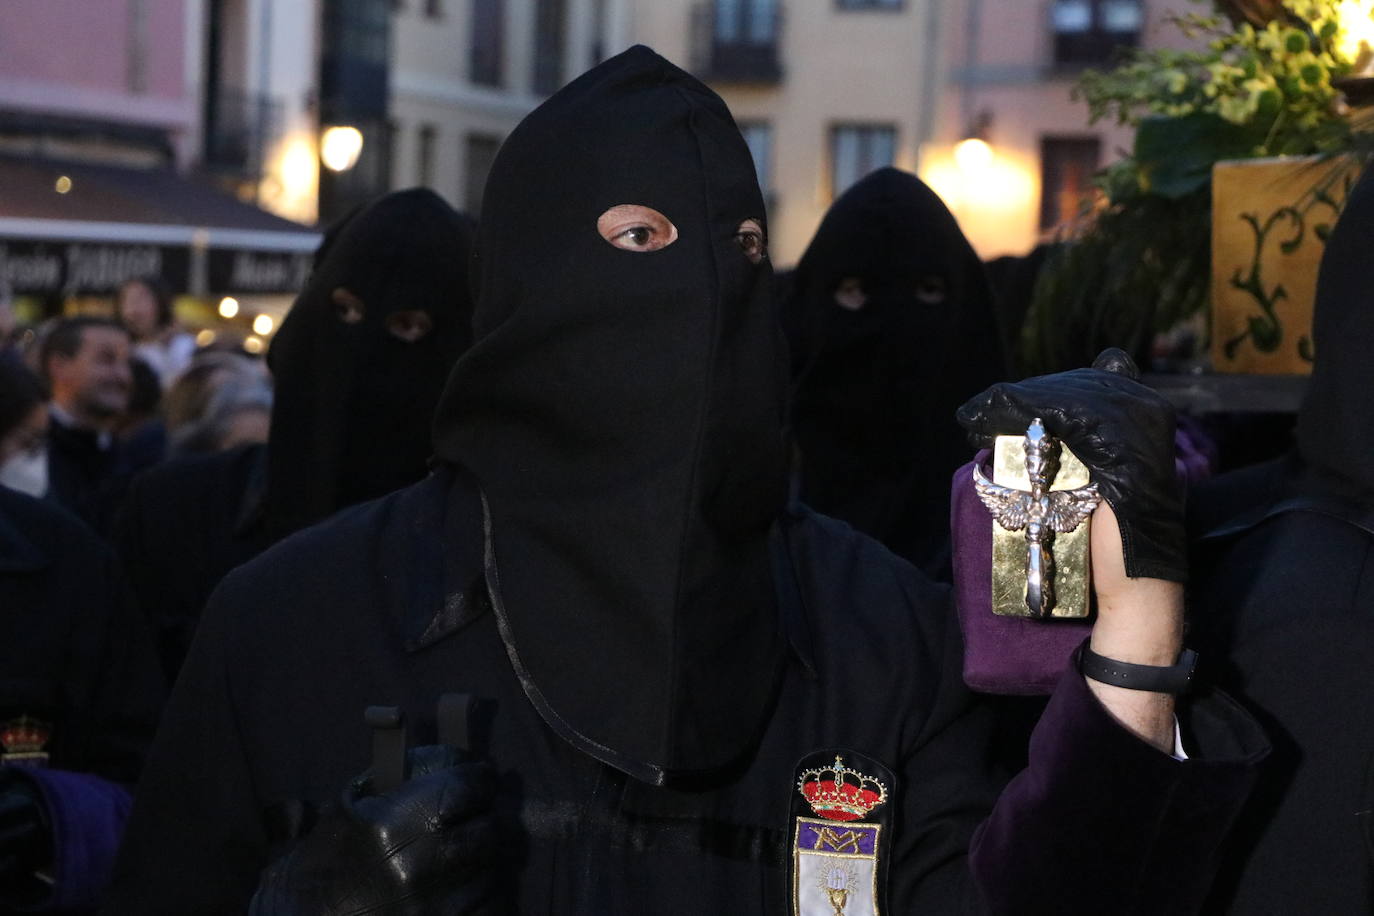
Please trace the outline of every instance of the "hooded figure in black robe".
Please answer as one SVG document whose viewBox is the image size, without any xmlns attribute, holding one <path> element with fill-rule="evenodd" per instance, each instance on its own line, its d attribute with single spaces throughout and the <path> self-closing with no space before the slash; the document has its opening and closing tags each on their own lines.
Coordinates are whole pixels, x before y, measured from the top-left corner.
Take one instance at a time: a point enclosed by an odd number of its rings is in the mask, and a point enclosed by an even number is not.
<svg viewBox="0 0 1374 916">
<path fill-rule="evenodd" d="M 704 84 L 639 46 L 583 74 L 529 115 L 506 140 L 485 187 L 475 344 L 455 367 L 434 423 L 440 468 L 427 480 L 297 534 L 228 576 L 212 598 L 164 722 L 132 821 L 108 913 L 205 913 L 318 911 L 488 913 L 497 899 L 519 913 L 835 913 L 827 889 L 852 895 L 846 913 L 955 912 L 974 905 L 969 850 L 991 909 L 1017 899 L 1022 912 L 1163 912 L 1197 897 L 1207 878 L 1206 860 L 1248 784 L 1253 727 L 1213 704 L 1207 757 L 1182 764 L 1123 730 L 1071 673 L 1042 721 L 1037 767 L 1008 790 L 975 840 L 1003 782 L 988 769 L 988 719 L 960 680 L 960 640 L 945 590 L 852 528 L 801 508 L 785 510 L 782 340 L 771 309 L 763 207 L 749 152 L 724 104 Z M 399 706 L 424 758 L 398 788 L 379 789 L 384 767 L 366 776 L 370 738 L 360 715 L 366 705 Z M 478 698 L 464 742 L 488 763 L 434 762 L 441 696 L 455 691 Z M 272 862 L 272 844 L 285 835 L 298 839 Z"/>
<path fill-rule="evenodd" d="M 957 406 L 1007 373 L 991 290 L 980 261 L 940 198 L 915 176 L 886 167 L 859 181 L 832 205 L 796 269 L 783 319 L 790 332 L 795 383 L 791 423 L 800 458 L 799 495 L 810 507 L 856 526 L 936 578 L 949 578 L 949 478 L 968 458 L 967 444 L 953 416 Z"/>
<path fill-rule="evenodd" d="M 1189 506 L 1195 542 L 1194 630 L 1201 648 L 1217 661 L 1212 675 L 1250 707 L 1271 733 L 1275 750 L 1227 853 L 1212 912 L 1367 913 L 1374 904 L 1374 679 L 1374 380 L 1374 288 L 1369 275 L 1370 252 L 1374 247 L 1374 170 L 1367 170 L 1352 192 L 1325 249 L 1318 278 L 1313 329 L 1315 363 L 1296 426 L 1296 448 L 1284 457 L 1219 477 L 1197 488 Z"/>
<path fill-rule="evenodd" d="M 35 912 L 88 913 L 96 906 L 109 879 L 136 782 L 161 709 L 165 691 L 149 635 L 130 599 L 113 550 L 77 519 L 53 505 L 0 486 L 0 913 Z"/>
<path fill-rule="evenodd" d="M 349 216 L 326 235 L 310 278 L 274 337 L 268 359 L 276 383 L 269 443 L 171 463 L 136 480 L 114 535 L 141 605 L 153 623 L 168 677 L 175 677 L 207 597 L 223 575 L 289 533 L 319 521 L 340 509 L 413 483 L 425 475 L 432 450 L 428 425 L 452 364 L 471 342 L 471 297 L 467 280 L 473 223 L 427 189 L 391 193 Z"/>
</svg>

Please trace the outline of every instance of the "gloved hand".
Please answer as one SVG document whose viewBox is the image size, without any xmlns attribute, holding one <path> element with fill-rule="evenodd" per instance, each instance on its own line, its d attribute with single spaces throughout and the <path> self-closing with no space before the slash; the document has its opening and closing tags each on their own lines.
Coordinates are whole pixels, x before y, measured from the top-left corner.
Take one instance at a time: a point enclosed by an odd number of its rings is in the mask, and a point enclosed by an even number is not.
<svg viewBox="0 0 1374 916">
<path fill-rule="evenodd" d="M 53 854 L 51 833 L 44 803 L 36 787 L 30 781 L 10 767 L 0 766 L 0 905 L 26 905 L 41 899 L 47 892 L 46 886 L 33 875 L 50 864 Z"/>
<path fill-rule="evenodd" d="M 1127 576 L 1186 582 L 1187 565 L 1183 515 L 1183 488 L 1176 474 L 1174 448 L 1175 412 L 1165 397 L 1136 381 L 1140 374 L 1127 354 L 1113 347 L 1103 352 L 1090 368 L 993 385 L 961 406 L 956 416 L 976 448 L 990 448 L 996 435 L 1023 435 L 1031 420 L 1040 416 L 1048 433 L 1061 439 L 1089 469 L 1102 494 L 1116 514 L 1119 523 Z"/>
<path fill-rule="evenodd" d="M 357 779 L 345 790 L 339 806 L 322 812 L 316 827 L 266 870 L 250 907 L 251 916 L 313 916 L 443 914 L 459 915 L 497 913 L 488 865 L 499 847 L 489 814 L 497 783 L 488 763 L 468 761 L 453 747 L 438 745 L 412 749 L 407 755 L 413 776 L 392 791 L 374 795 L 369 774 Z"/>
</svg>

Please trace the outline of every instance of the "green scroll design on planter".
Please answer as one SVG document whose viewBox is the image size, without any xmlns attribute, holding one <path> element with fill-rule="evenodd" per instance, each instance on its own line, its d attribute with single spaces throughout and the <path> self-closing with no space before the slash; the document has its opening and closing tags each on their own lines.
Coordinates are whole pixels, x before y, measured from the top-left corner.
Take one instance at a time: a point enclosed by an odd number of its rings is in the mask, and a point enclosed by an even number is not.
<svg viewBox="0 0 1374 916">
<path fill-rule="evenodd" d="M 1309 220 L 1322 219 L 1311 223 L 1312 234 L 1324 246 L 1340 213 L 1344 197 L 1348 195 L 1353 179 L 1346 177 L 1342 184 L 1342 198 L 1333 196 L 1329 181 L 1313 188 L 1311 202 L 1304 209 L 1294 205 L 1283 206 L 1261 221 L 1257 213 L 1244 213 L 1238 217 L 1249 225 L 1254 235 L 1253 257 L 1248 271 L 1236 268 L 1229 285 L 1253 298 L 1260 313 L 1247 319 L 1246 331 L 1224 341 L 1223 349 L 1227 359 L 1235 359 L 1238 348 L 1248 340 L 1260 352 L 1273 353 L 1283 344 L 1284 328 L 1276 309 L 1278 303 L 1289 297 L 1282 282 L 1268 288 L 1262 278 L 1266 247 L 1272 234 L 1285 220 L 1291 224 L 1291 235 L 1278 241 L 1278 250 L 1284 254 L 1292 254 L 1303 244 L 1307 236 Z M 1310 334 L 1302 334 L 1297 343 L 1298 356 L 1308 364 L 1314 360 L 1314 349 Z"/>
</svg>

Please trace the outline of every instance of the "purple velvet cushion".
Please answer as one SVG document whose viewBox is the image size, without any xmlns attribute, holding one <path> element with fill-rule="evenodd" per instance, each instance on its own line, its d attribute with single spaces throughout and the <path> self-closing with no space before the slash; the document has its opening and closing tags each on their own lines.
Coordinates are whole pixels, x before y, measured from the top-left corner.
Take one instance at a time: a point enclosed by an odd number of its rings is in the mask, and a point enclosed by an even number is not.
<svg viewBox="0 0 1374 916">
<path fill-rule="evenodd" d="M 21 773 L 36 785 L 46 806 L 53 836 L 54 852 L 51 874 L 54 883 L 51 895 L 42 908 L 57 910 L 93 910 L 110 881 L 114 860 L 133 798 L 124 787 L 92 774 L 40 768 L 25 768 Z"/>
<path fill-rule="evenodd" d="M 1037 620 L 993 615 L 991 608 L 992 517 L 973 489 L 973 461 L 955 472 L 952 484 L 951 519 L 954 582 L 960 624 L 965 643 L 964 680 L 971 689 L 987 693 L 1024 695 L 1051 694 L 1073 651 L 1088 636 L 1092 625 L 1086 620 Z M 989 475 L 990 452 L 984 449 L 975 458 Z"/>
</svg>

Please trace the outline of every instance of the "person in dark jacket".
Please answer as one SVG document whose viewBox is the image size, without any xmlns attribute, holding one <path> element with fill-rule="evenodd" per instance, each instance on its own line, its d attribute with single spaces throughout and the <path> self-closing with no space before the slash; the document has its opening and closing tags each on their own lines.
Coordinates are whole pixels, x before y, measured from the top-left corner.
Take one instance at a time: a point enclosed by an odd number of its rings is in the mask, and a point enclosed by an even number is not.
<svg viewBox="0 0 1374 916">
<path fill-rule="evenodd" d="M 633 48 L 582 75 L 529 115 L 504 143 L 485 188 L 474 347 L 457 362 L 435 418 L 436 474 L 298 534 L 228 576 L 212 598 L 152 755 L 108 913 L 494 912 L 549 913 L 947 913 L 981 905 L 994 912 L 1176 912 L 1194 908 L 1208 884 L 1210 856 L 1244 795 L 1263 744 L 1250 720 L 1221 698 L 1202 699 L 1182 717 L 1192 760 L 1176 760 L 1172 696 L 1091 682 L 1068 671 L 1037 733 L 1032 767 L 1009 785 L 988 770 L 988 719 L 959 679 L 961 646 L 947 591 L 851 527 L 786 502 L 785 357 L 770 298 L 763 202 L 748 149 L 722 101 L 704 85 L 645 48 Z M 1101 615 L 1092 648 L 1150 668 L 1173 665 L 1179 644 L 1182 544 L 1167 404 L 1127 378 L 1094 369 L 986 391 L 961 418 L 978 441 L 1035 409 L 1099 469 L 1112 505 L 1093 532 Z M 398 706 L 415 744 L 408 780 L 392 751 L 365 777 L 370 743 L 360 715 L 366 705 Z M 445 712 L 452 692 L 474 697 L 467 729 Z M 391 728 L 396 711 L 373 711 L 372 721 Z M 1108 468 L 1099 436 L 1116 445 Z"/>
<path fill-rule="evenodd" d="M 783 320 L 791 332 L 794 391 L 790 422 L 799 453 L 799 497 L 819 511 L 847 522 L 938 579 L 950 579 L 948 477 L 968 459 L 964 436 L 953 419 L 955 407 L 1008 373 L 993 298 L 980 261 L 940 198 L 915 176 L 887 167 L 862 179 L 834 202 L 797 266 Z"/>
<path fill-rule="evenodd" d="M 291 532 L 323 519 L 334 511 L 418 481 L 428 471 L 430 418 L 452 363 L 470 342 L 471 301 L 467 283 L 471 222 L 426 189 L 412 189 L 383 196 L 331 231 L 308 282 L 274 337 L 268 359 L 275 381 L 269 442 L 169 463 L 135 480 L 113 534 L 141 606 L 152 621 L 168 678 L 175 678 L 208 595 L 226 573 Z"/>
<path fill-rule="evenodd" d="M 0 486 L 0 911 L 90 911 L 98 902 L 112 871 L 115 852 L 132 802 L 130 794 L 156 726 L 162 699 L 162 680 L 146 629 L 130 602 L 112 550 L 72 516 L 54 506 Z"/>
<path fill-rule="evenodd" d="M 1210 912 L 1367 914 L 1374 903 L 1374 687 L 1369 664 L 1374 648 L 1374 390 L 1369 353 L 1374 352 L 1374 298 L 1368 278 L 1368 253 L 1374 241 L 1374 171 L 1367 170 L 1352 192 L 1325 249 L 1317 285 L 1314 322 L 1315 362 L 1296 426 L 1296 448 L 1279 459 L 1226 474 L 1198 488 L 1190 503 L 1190 523 L 1195 534 L 1194 633 L 1214 663 L 1213 676 L 1253 710 L 1274 739 L 1274 753 L 1224 858 L 1226 863 Z"/>
<path fill-rule="evenodd" d="M 132 385 L 129 334 L 118 322 L 98 317 L 82 316 L 62 319 L 44 337 L 39 356 L 40 369 L 51 390 L 48 448 L 50 498 L 91 522 L 102 518 L 109 498 L 108 490 L 122 469 L 115 429 L 129 402 Z"/>
</svg>

